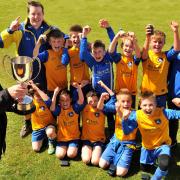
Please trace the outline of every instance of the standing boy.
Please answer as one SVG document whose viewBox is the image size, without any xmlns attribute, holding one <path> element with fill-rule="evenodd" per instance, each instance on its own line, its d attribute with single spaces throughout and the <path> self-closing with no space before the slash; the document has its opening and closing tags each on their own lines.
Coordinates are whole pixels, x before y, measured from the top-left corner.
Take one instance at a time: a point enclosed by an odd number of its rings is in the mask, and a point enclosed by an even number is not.
<svg viewBox="0 0 180 180">
<path fill-rule="evenodd" d="M 166 107 L 166 98 L 168 90 L 167 89 L 167 79 L 169 64 L 170 61 L 174 60 L 176 54 L 180 49 L 179 37 L 178 30 L 178 25 L 175 21 L 171 23 L 171 28 L 173 32 L 174 36 L 174 48 L 170 49 L 169 51 L 163 52 L 162 49 L 165 43 L 165 33 L 158 30 L 154 31 L 152 25 L 148 25 L 146 28 L 146 38 L 143 49 L 142 55 L 143 63 L 142 62 L 143 68 L 143 77 L 141 87 L 141 92 L 152 91 L 156 96 L 157 102 L 157 106 L 160 107 Z M 151 50 L 149 50 L 149 45 L 151 45 Z"/>
<path fill-rule="evenodd" d="M 83 29 L 82 37 L 80 47 L 80 59 L 85 61 L 92 71 L 92 85 L 94 90 L 99 94 L 100 94 L 107 91 L 99 85 L 98 81 L 102 80 L 112 91 L 114 85 L 113 76 L 113 70 L 112 63 L 117 60 L 115 59 L 114 59 L 110 56 L 109 52 L 106 52 L 105 45 L 101 40 L 97 40 L 91 44 L 91 52 L 89 51 L 88 46 L 87 39 L 87 35 L 90 33 L 91 29 L 89 26 L 85 26 Z M 110 136 L 112 136 L 114 132 L 114 126 L 113 115 L 109 113 L 108 115 L 107 113 L 108 127 Z M 107 26 L 107 30 L 111 37 L 110 39 L 112 40 L 114 36 L 114 34 L 111 28 L 112 27 Z"/>
<path fill-rule="evenodd" d="M 132 95 L 133 102 L 132 103 L 132 107 L 135 108 L 136 97 L 137 89 L 137 82 L 138 66 L 140 62 L 141 54 L 140 49 L 137 43 L 137 40 L 135 36 L 134 32 L 130 32 L 126 33 L 124 31 L 120 30 L 116 35 L 111 43 L 109 47 L 109 52 L 112 53 L 114 52 L 117 45 L 119 39 L 122 39 L 121 47 L 123 52 L 123 54 L 118 53 L 115 55 L 119 57 L 119 61 L 116 64 L 116 75 L 115 90 L 117 94 L 119 92 L 121 88 L 127 88 L 130 92 Z M 135 55 L 133 55 L 133 51 L 135 51 Z"/>
<path fill-rule="evenodd" d="M 76 24 L 76 25 L 71 26 L 69 31 L 70 39 L 72 46 L 69 50 L 68 47 L 68 43 L 65 44 L 65 46 L 62 57 L 62 63 L 63 65 L 67 65 L 70 64 L 70 92 L 72 95 L 73 101 L 75 101 L 78 99 L 78 95 L 77 90 L 73 85 L 73 83 L 77 83 L 81 84 L 82 89 L 84 96 L 88 93 L 87 92 L 91 90 L 90 77 L 89 73 L 89 69 L 86 63 L 85 62 L 80 60 L 80 48 L 79 50 L 80 42 L 80 33 L 82 33 L 82 28 L 80 25 Z M 69 41 L 67 40 L 66 40 L 67 42 Z"/>
</svg>

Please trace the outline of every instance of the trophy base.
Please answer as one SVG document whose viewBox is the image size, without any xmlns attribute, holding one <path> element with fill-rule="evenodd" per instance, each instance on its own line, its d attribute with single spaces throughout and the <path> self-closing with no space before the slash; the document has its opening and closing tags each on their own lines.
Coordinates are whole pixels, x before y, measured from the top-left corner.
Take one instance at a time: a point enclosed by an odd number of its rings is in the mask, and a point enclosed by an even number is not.
<svg viewBox="0 0 180 180">
<path fill-rule="evenodd" d="M 20 115 L 25 115 L 33 113 L 36 109 L 35 105 L 34 105 L 32 97 L 26 95 L 21 103 L 19 103 L 15 104 L 14 110 L 15 108 L 14 112 Z"/>
<path fill-rule="evenodd" d="M 18 110 L 16 107 L 14 111 L 16 114 L 23 115 L 27 115 L 33 113 L 36 109 L 36 107 L 34 106 L 29 110 Z"/>
</svg>

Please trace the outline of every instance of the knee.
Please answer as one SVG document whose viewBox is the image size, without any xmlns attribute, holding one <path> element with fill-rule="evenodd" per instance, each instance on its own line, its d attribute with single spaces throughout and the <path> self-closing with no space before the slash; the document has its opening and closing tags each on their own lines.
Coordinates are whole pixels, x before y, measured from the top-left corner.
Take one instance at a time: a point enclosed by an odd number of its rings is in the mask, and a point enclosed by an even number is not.
<svg viewBox="0 0 180 180">
<path fill-rule="evenodd" d="M 124 168 L 119 168 L 121 169 L 117 168 L 116 173 L 116 175 L 121 177 L 125 176 L 128 172 L 128 169 Z"/>
<path fill-rule="evenodd" d="M 54 129 L 50 128 L 52 129 L 48 129 L 46 132 L 48 138 L 55 139 L 56 138 L 56 134 Z"/>
<path fill-rule="evenodd" d="M 92 158 L 91 161 L 92 165 L 97 166 L 99 166 L 99 162 L 100 162 L 99 158 Z"/>
<path fill-rule="evenodd" d="M 83 163 L 87 164 L 86 165 L 90 164 L 90 158 L 88 157 L 83 157 L 82 155 L 82 159 Z"/>
<path fill-rule="evenodd" d="M 107 169 L 109 165 L 109 163 L 105 160 L 101 158 L 100 157 L 99 163 L 99 167 L 103 169 Z"/>
<path fill-rule="evenodd" d="M 169 165 L 170 161 L 170 156 L 165 154 L 163 154 L 159 156 L 158 159 L 158 165 L 161 170 L 164 171 L 168 170 Z"/>
<path fill-rule="evenodd" d="M 38 153 L 39 152 L 40 152 L 41 147 L 39 146 L 32 146 L 33 151 Z"/>
<path fill-rule="evenodd" d="M 56 152 L 56 157 L 59 159 L 63 159 L 65 157 L 66 153 L 65 151 L 63 152 Z"/>
<path fill-rule="evenodd" d="M 67 156 L 72 159 L 76 157 L 77 155 L 77 151 L 67 151 Z"/>
</svg>

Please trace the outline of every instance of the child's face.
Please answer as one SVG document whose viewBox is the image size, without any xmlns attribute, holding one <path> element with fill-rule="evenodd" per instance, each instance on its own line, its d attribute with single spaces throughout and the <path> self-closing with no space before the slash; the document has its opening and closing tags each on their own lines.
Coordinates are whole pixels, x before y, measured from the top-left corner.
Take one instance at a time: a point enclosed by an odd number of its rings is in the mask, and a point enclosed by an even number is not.
<svg viewBox="0 0 180 180">
<path fill-rule="evenodd" d="M 127 39 L 126 38 L 123 44 L 123 47 L 122 48 L 124 56 L 129 57 L 131 57 L 134 50 L 133 43 L 131 40 Z"/>
<path fill-rule="evenodd" d="M 119 106 L 121 110 L 125 109 L 130 110 L 131 108 L 132 103 L 132 99 L 130 95 L 122 94 L 123 95 L 118 95 L 117 99 L 118 101 Z"/>
<path fill-rule="evenodd" d="M 49 43 L 51 46 L 53 51 L 58 52 L 63 46 L 64 42 L 64 38 L 60 38 L 50 37 L 49 42 Z"/>
<path fill-rule="evenodd" d="M 101 47 L 96 47 L 98 48 L 92 48 L 92 55 L 97 62 L 103 61 L 101 60 L 104 58 L 105 54 L 105 50 Z"/>
<path fill-rule="evenodd" d="M 98 102 L 99 100 L 97 96 L 91 96 L 87 98 L 87 100 L 88 104 L 92 106 L 93 107 L 97 107 Z"/>
<path fill-rule="evenodd" d="M 154 112 L 156 108 L 156 103 L 154 97 L 150 97 L 148 98 L 142 99 L 141 102 L 140 107 L 144 113 L 150 116 L 153 115 Z"/>
<path fill-rule="evenodd" d="M 163 47 L 165 43 L 165 41 L 163 37 L 159 37 L 155 36 L 156 37 L 152 37 L 151 40 L 151 47 L 154 53 L 160 53 L 161 52 Z"/>
<path fill-rule="evenodd" d="M 62 94 L 64 95 L 60 95 L 60 105 L 62 109 L 66 110 L 70 108 L 71 104 L 71 99 L 69 95 L 67 94 Z"/>
<path fill-rule="evenodd" d="M 73 46 L 75 47 L 79 47 L 80 43 L 79 33 L 81 32 L 71 32 L 70 35 L 71 33 L 70 38 L 71 41 Z"/>
</svg>

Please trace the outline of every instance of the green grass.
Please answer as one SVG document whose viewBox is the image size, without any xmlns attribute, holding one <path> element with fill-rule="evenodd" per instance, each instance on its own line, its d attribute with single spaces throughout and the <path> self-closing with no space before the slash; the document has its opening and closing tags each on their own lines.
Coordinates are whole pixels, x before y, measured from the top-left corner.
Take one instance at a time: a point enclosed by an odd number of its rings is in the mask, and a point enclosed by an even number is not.
<svg viewBox="0 0 180 180">
<path fill-rule="evenodd" d="M 89 40 L 92 41 L 96 39 L 102 39 L 108 45 L 108 39 L 105 30 L 98 28 L 98 20 L 102 18 L 107 18 L 116 33 L 120 27 L 127 31 L 133 31 L 136 33 L 140 46 L 142 46 L 144 39 L 144 28 L 146 24 L 151 23 L 158 29 L 162 30 L 167 34 L 166 44 L 164 49 L 168 49 L 173 44 L 173 37 L 169 25 L 172 20 L 179 20 L 179 4 L 177 0 L 158 0 L 160 1 L 152 0 L 90 0 L 41 0 L 45 7 L 45 17 L 48 22 L 61 28 L 64 32 L 68 32 L 69 25 L 75 24 L 90 25 L 92 28 L 92 32 L 89 36 Z M 98 168 L 85 166 L 81 161 L 75 161 L 71 162 L 71 166 L 67 168 L 60 167 L 59 162 L 54 155 L 52 156 L 47 155 L 47 151 L 37 154 L 32 151 L 31 146 L 31 138 L 30 136 L 22 140 L 19 136 L 19 131 L 23 123 L 22 117 L 16 115 L 8 112 L 7 147 L 6 154 L 0 162 L 0 179 L 71 179 L 110 179 L 106 172 Z M 1 14 L 0 19 L 0 31 L 8 27 L 11 21 L 20 15 L 22 20 L 24 20 L 26 16 L 26 0 L 8 0 L 10 1 L 1 0 L 0 3 Z M 169 175 L 167 179 L 173 180 L 180 179 L 180 155 L 176 151 L 175 159 L 177 162 L 178 166 L 172 166 Z M 4 71 L 0 62 L 0 81 L 4 88 L 16 83 L 15 81 L 8 77 Z M 133 180 L 140 179 L 140 172 L 137 165 L 138 159 L 133 159 L 133 166 L 130 172 L 130 175 L 127 179 Z M 13 46 L 8 49 L 0 49 L 0 61 L 5 54 L 7 54 L 14 56 L 15 47 Z M 141 68 L 140 70 L 138 84 L 141 78 Z M 180 137 L 178 133 L 178 137 L 180 141 Z"/>
</svg>

